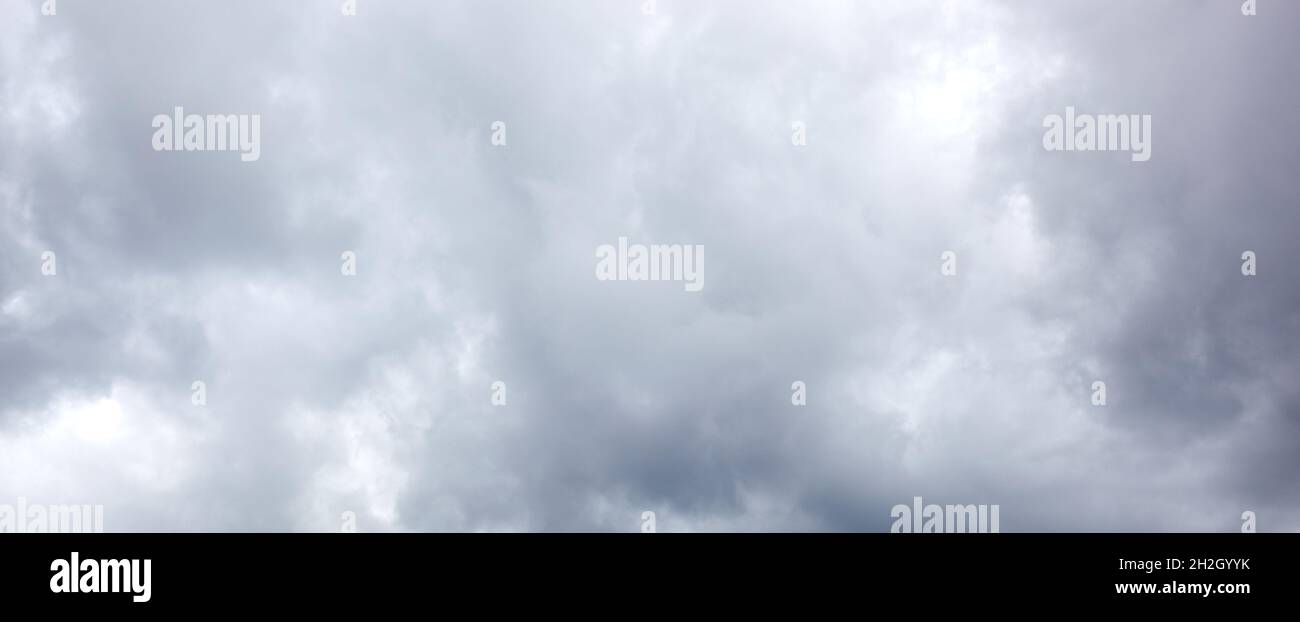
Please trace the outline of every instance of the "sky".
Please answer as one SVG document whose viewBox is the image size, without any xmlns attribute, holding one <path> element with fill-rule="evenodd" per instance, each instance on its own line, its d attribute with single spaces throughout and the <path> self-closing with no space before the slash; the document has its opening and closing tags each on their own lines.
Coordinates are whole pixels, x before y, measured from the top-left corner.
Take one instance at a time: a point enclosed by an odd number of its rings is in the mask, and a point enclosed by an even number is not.
<svg viewBox="0 0 1300 622">
<path fill-rule="evenodd" d="M 1001 531 L 1240 531 L 1248 510 L 1261 531 L 1300 531 L 1300 119 L 1300 3 L 1260 0 L 1252 16 L 1235 0 L 992 2 L 565 0 L 550 1 L 358 0 L 351 16 L 338 0 L 57 0 L 55 15 L 42 15 L 43 0 L 0 0 L 0 504 L 101 504 L 106 531 L 338 531 L 350 512 L 358 531 L 639 531 L 649 510 L 659 531 L 889 531 L 895 504 L 998 504 Z M 156 151 L 152 121 L 179 106 L 189 113 L 259 115 L 260 157 L 247 162 L 231 151 Z M 1150 160 L 1120 151 L 1046 151 L 1044 121 L 1067 112 L 1150 116 Z M 702 246 L 704 285 L 596 278 L 598 247 L 628 243 Z"/>
</svg>

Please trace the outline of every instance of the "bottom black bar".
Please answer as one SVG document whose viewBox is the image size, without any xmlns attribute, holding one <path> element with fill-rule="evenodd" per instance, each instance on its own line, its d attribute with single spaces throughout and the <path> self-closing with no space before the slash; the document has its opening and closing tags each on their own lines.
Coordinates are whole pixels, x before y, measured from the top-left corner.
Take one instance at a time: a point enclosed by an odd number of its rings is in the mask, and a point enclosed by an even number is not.
<svg viewBox="0 0 1300 622">
<path fill-rule="evenodd" d="M 1294 567 L 1300 535 L 1292 534 L 0 534 L 0 592 L 6 605 L 28 605 L 53 612 L 69 609 L 147 613 L 257 612 L 268 605 L 303 612 L 415 607 L 416 611 L 467 612 L 488 614 L 590 611 L 615 617 L 650 612 L 677 615 L 708 610 L 808 615 L 891 605 L 925 608 L 955 603 L 1020 608 L 1032 603 L 1182 610 L 1212 607 L 1250 611 L 1262 605 L 1293 607 L 1297 591 Z"/>
</svg>

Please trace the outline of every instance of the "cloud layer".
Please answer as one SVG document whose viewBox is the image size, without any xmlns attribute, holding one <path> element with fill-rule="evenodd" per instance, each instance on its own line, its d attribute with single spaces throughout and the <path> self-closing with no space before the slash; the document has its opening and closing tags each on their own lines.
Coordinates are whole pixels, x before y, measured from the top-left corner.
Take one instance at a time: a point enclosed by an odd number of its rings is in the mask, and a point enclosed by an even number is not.
<svg viewBox="0 0 1300 622">
<path fill-rule="evenodd" d="M 669 2 L 545 2 L 358 2 L 357 16 L 341 16 L 338 2 L 59 1 L 57 16 L 44 17 L 36 0 L 0 0 L 0 502 L 103 503 L 108 531 L 336 530 L 348 510 L 363 530 L 638 530 L 642 510 L 656 511 L 658 530 L 888 530 L 894 503 L 999 503 L 1003 531 L 1239 530 L 1241 511 L 1256 511 L 1261 531 L 1300 529 L 1300 224 L 1296 150 L 1300 5 L 1269 2 L 1248 18 L 1235 2 Z M 150 120 L 179 106 L 193 112 L 261 114 L 261 159 L 247 164 L 231 153 L 154 152 Z M 1124 153 L 1044 152 L 1042 119 L 1065 110 L 1152 115 L 1152 160 L 1137 164 Z M 685 293 L 680 283 L 597 281 L 594 250 L 623 236 L 640 243 L 705 245 L 705 290 Z M 357 276 L 340 275 L 340 253 L 356 252 Z M 941 252 L 956 252 L 958 275 L 940 275 Z M 1242 251 L 1258 254 L 1258 275 L 1241 275 Z M 807 383 L 807 406 L 791 405 L 791 382 Z M 491 405 L 492 382 L 507 383 L 507 406 Z M 1107 406 L 1090 403 L 1094 380 L 1107 383 Z M 42 275 L 42 252 L 57 253 L 57 276 Z M 190 404 L 193 381 L 206 383 L 207 405 Z M 492 122 L 507 124 L 507 145 L 490 143 Z M 792 123 L 807 127 L 807 145 L 792 145 Z"/>
</svg>

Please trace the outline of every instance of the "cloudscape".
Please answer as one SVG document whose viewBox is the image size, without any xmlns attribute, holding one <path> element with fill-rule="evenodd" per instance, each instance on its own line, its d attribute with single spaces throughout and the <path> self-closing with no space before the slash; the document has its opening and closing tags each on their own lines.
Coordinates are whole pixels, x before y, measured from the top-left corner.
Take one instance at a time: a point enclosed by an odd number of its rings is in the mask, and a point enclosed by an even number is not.
<svg viewBox="0 0 1300 622">
<path fill-rule="evenodd" d="M 1300 114 L 1300 2 L 1223 0 L 1124 2 L 562 0 L 558 1 L 248 0 L 0 0 L 0 504 L 99 506 L 103 531 L 889 531 L 915 502 L 993 506 L 999 531 L 1242 531 L 1300 531 Z"/>
</svg>

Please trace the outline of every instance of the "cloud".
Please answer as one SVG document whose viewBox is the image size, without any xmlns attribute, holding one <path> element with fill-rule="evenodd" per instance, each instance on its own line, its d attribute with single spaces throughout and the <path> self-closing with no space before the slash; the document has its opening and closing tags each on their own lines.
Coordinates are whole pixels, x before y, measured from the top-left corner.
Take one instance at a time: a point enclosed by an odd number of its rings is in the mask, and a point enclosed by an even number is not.
<svg viewBox="0 0 1300 622">
<path fill-rule="evenodd" d="M 60 2 L 58 16 L 43 18 L 30 2 L 0 0 L 0 324 L 0 498 L 104 504 L 108 530 L 337 530 L 342 512 L 356 512 L 360 530 L 638 530 L 642 510 L 656 511 L 659 530 L 888 530 L 890 507 L 921 495 L 931 502 L 1000 504 L 1002 530 L 1238 530 L 1242 510 L 1256 510 L 1263 531 L 1300 528 L 1298 367 L 1295 149 L 1294 7 L 1279 4 L 1250 19 L 1231 4 L 1061 2 L 1031 7 L 1007 3 L 659 3 L 651 16 L 638 3 L 359 3 L 357 17 L 340 16 L 337 3 Z M 1041 120 L 1064 110 L 1153 115 L 1153 159 L 1138 164 L 1122 153 L 1044 152 Z M 640 243 L 703 244 L 707 258 L 704 291 L 684 292 L 680 283 L 596 281 L 593 250 L 623 236 Z M 198 114 L 261 114 L 261 159 L 246 163 L 230 152 L 153 152 L 150 119 L 179 105 Z M 1258 252 L 1259 275 L 1240 276 L 1240 253 Z M 791 405 L 790 384 L 807 382 L 808 406 Z M 1091 406 L 1091 383 L 1107 382 L 1108 405 Z M 57 252 L 58 275 L 41 275 L 41 252 Z M 955 251 L 958 275 L 940 275 L 940 254 Z M 340 274 L 342 252 L 357 254 L 357 276 Z M 191 404 L 192 381 L 206 382 L 207 405 Z M 492 382 L 506 382 L 507 405 L 491 405 Z M 507 145 L 489 143 L 493 122 L 507 124 Z M 793 123 L 807 127 L 807 145 L 790 144 Z"/>
</svg>

